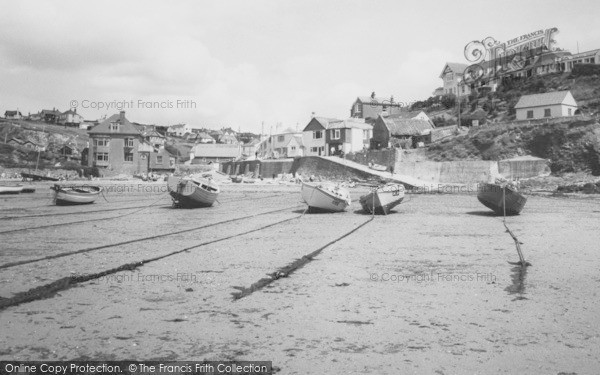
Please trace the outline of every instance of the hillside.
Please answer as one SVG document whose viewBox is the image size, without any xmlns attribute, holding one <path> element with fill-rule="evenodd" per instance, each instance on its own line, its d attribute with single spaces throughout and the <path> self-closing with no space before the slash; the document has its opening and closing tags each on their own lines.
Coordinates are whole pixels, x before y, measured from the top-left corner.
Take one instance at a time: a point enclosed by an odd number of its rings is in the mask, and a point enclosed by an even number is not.
<svg viewBox="0 0 600 375">
<path fill-rule="evenodd" d="M 505 82 L 496 92 L 475 92 L 461 100 L 461 123 L 464 127 L 476 118 L 482 126 L 469 128 L 468 133 L 427 146 L 426 153 L 429 159 L 436 161 L 465 160 L 498 160 L 526 154 L 550 159 L 552 173 L 583 172 L 600 175 L 600 126 L 595 119 L 600 112 L 600 78 L 597 67 L 583 65 L 570 74 L 555 74 L 532 78 Z M 576 118 L 555 119 L 549 123 L 513 123 L 515 116 L 514 106 L 522 95 L 570 89 L 582 113 L 587 116 Z M 438 127 L 457 123 L 458 107 L 454 96 L 448 95 L 440 98 L 430 98 L 425 101 L 415 103 L 416 108 L 426 111 Z"/>
<path fill-rule="evenodd" d="M 499 160 L 527 154 L 549 159 L 552 173 L 585 172 L 600 176 L 600 125 L 596 120 L 579 121 L 566 121 L 554 124 L 498 124 L 471 128 L 467 134 L 432 144 L 426 150 L 427 157 L 435 161 L 462 160 Z"/>
</svg>

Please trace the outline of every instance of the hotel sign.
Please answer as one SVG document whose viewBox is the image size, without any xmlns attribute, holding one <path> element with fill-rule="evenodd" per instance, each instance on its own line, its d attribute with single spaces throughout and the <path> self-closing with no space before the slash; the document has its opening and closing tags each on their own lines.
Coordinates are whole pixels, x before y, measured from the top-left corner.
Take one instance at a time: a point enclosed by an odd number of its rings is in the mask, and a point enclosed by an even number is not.
<svg viewBox="0 0 600 375">
<path fill-rule="evenodd" d="M 473 41 L 466 45 L 464 51 L 465 58 L 473 64 L 464 72 L 466 83 L 474 82 L 480 79 L 484 76 L 484 69 L 480 64 L 486 63 L 488 67 L 496 74 L 501 72 L 505 73 L 523 68 L 527 59 L 539 55 L 546 50 L 552 50 L 552 46 L 554 42 L 552 36 L 559 31 L 556 27 L 545 29 L 541 29 L 510 39 L 506 42 L 502 43 L 492 37 L 488 37 L 480 41 Z"/>
</svg>

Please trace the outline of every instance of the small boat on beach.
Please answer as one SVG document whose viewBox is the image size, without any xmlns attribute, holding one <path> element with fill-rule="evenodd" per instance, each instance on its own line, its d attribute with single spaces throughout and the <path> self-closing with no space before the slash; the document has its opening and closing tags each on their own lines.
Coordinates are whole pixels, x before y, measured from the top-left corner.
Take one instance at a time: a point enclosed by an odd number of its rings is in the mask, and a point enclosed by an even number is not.
<svg viewBox="0 0 600 375">
<path fill-rule="evenodd" d="M 312 213 L 315 212 L 339 212 L 343 211 L 351 204 L 350 193 L 347 189 L 332 183 L 312 183 L 302 182 L 301 194 L 302 198 L 308 205 L 308 211 Z"/>
<path fill-rule="evenodd" d="M 169 176 L 167 183 L 167 188 L 173 200 L 174 207 L 187 208 L 210 207 L 216 200 L 220 192 L 220 188 L 216 182 L 209 178 L 184 179 L 173 176 Z"/>
<path fill-rule="evenodd" d="M 40 174 L 28 173 L 23 172 L 21 173 L 23 180 L 42 181 L 59 181 L 59 178 L 52 177 L 48 176 L 38 175 Z"/>
<path fill-rule="evenodd" d="M 23 186 L 22 189 L 21 193 L 35 193 L 36 190 L 35 186 Z"/>
<path fill-rule="evenodd" d="M 372 163 L 369 163 L 368 165 L 370 169 L 372 169 L 378 171 L 382 171 L 384 172 L 388 170 L 388 167 L 385 166 Z"/>
<path fill-rule="evenodd" d="M 528 199 L 518 192 L 516 184 L 509 182 L 501 181 L 497 181 L 494 183 L 483 183 L 479 185 L 477 199 L 485 206 L 489 208 L 499 215 L 518 215 L 524 207 L 527 200 Z"/>
<path fill-rule="evenodd" d="M 23 189 L 23 185 L 0 185 L 0 194 L 17 194 L 21 193 Z"/>
<path fill-rule="evenodd" d="M 99 186 L 77 185 L 65 185 L 55 184 L 51 189 L 55 191 L 54 201 L 56 205 L 70 205 L 91 204 L 97 199 L 103 189 Z"/>
<path fill-rule="evenodd" d="M 371 213 L 387 215 L 391 209 L 398 205 L 403 201 L 405 193 L 405 187 L 401 184 L 390 183 L 385 185 L 379 186 L 375 188 L 368 194 L 360 197 L 359 201 L 365 211 Z"/>
</svg>

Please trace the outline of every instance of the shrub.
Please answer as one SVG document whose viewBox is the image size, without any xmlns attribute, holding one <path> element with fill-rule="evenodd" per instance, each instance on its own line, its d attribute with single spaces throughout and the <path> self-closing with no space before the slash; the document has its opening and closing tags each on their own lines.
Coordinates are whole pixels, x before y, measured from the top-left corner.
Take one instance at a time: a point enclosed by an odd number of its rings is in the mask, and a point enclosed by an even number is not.
<svg viewBox="0 0 600 375">
<path fill-rule="evenodd" d="M 576 64 L 573 68 L 571 74 L 572 77 L 589 76 L 596 74 L 600 74 L 600 65 L 592 64 Z"/>
</svg>

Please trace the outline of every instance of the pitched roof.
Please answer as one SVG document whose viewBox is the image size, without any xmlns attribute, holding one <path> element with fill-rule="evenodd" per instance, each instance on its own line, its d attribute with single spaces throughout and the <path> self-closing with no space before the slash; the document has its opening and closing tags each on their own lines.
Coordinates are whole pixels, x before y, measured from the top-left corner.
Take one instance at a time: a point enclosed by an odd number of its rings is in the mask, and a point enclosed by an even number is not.
<svg viewBox="0 0 600 375">
<path fill-rule="evenodd" d="M 20 116 L 21 112 L 19 111 L 11 111 L 7 110 L 6 112 L 5 110 L 5 116 L 13 116 L 19 114 Z"/>
<path fill-rule="evenodd" d="M 391 135 L 400 136 L 407 136 L 420 135 L 434 128 L 429 122 L 423 120 L 415 119 L 388 118 L 384 118 L 380 116 L 377 120 L 381 119 L 384 123 L 388 129 Z"/>
<path fill-rule="evenodd" d="M 444 67 L 439 77 L 442 78 L 446 69 L 446 67 L 449 67 L 452 71 L 456 73 L 463 74 L 465 70 L 465 69 L 470 66 L 467 64 L 459 63 L 447 62 L 444 66 Z"/>
<path fill-rule="evenodd" d="M 374 127 L 371 126 L 373 125 L 367 124 L 363 121 L 356 121 L 359 119 L 347 119 L 341 121 L 330 124 L 331 125 L 327 128 L 330 129 L 334 129 L 353 128 L 366 130 L 370 130 Z"/>
<path fill-rule="evenodd" d="M 383 105 L 390 106 L 395 106 L 402 107 L 402 103 L 398 103 L 396 102 L 392 103 L 393 98 L 392 97 L 388 98 L 377 97 L 365 96 L 359 96 L 358 98 L 357 96 L 357 101 L 361 101 L 364 105 L 365 103 L 374 106 L 379 104 L 383 106 Z"/>
<path fill-rule="evenodd" d="M 41 115 L 51 114 L 52 115 L 57 115 L 57 116 L 61 114 L 61 112 L 57 110 L 45 110 L 45 109 L 41 111 Z"/>
<path fill-rule="evenodd" d="M 286 147 L 290 145 L 291 142 L 295 140 L 295 141 L 299 146 L 303 146 L 304 145 L 302 136 L 298 135 L 295 135 L 291 137 L 289 141 L 286 145 Z"/>
<path fill-rule="evenodd" d="M 539 94 L 525 95 L 521 96 L 514 109 L 522 108 L 553 105 L 560 104 L 564 102 L 568 95 L 570 95 L 570 91 L 566 90 L 567 91 L 561 91 L 551 92 Z"/>
<path fill-rule="evenodd" d="M 141 135 L 140 131 L 128 120 L 124 117 L 124 112 L 118 113 L 111 116 L 99 124 L 95 126 L 88 131 L 89 134 L 114 134 L 137 135 Z M 119 131 L 111 131 L 109 127 L 112 122 L 119 122 L 120 124 Z"/>
<path fill-rule="evenodd" d="M 195 158 L 209 157 L 232 158 L 236 158 L 240 156 L 240 148 L 238 145 L 226 144 L 214 144 L 209 143 L 205 144 L 197 144 L 192 148 L 190 152 L 194 154 Z"/>
</svg>

